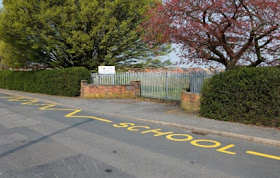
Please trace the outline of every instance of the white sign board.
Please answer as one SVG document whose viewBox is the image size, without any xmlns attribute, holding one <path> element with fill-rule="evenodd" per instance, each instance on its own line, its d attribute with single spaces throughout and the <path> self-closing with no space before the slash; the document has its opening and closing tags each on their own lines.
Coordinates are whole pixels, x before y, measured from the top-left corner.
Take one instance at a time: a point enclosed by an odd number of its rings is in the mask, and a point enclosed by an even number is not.
<svg viewBox="0 0 280 178">
<path fill-rule="evenodd" d="M 98 66 L 98 73 L 101 74 L 115 74 L 115 66 Z"/>
</svg>

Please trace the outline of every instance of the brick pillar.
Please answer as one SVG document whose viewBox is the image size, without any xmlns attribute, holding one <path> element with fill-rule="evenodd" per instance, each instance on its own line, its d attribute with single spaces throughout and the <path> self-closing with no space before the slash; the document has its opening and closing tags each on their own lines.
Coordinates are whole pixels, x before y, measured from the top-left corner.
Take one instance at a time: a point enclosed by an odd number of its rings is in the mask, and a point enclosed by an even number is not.
<svg viewBox="0 0 280 178">
<path fill-rule="evenodd" d="M 194 112 L 199 112 L 200 108 L 200 94 L 190 93 L 191 92 L 182 91 L 181 96 L 181 107 L 187 111 Z"/>
<path fill-rule="evenodd" d="M 81 84 L 80 93 L 80 97 L 84 97 L 84 88 L 87 84 L 87 80 L 81 80 Z"/>
<path fill-rule="evenodd" d="M 131 81 L 130 84 L 133 85 L 134 91 L 136 97 L 141 97 L 141 81 Z"/>
</svg>

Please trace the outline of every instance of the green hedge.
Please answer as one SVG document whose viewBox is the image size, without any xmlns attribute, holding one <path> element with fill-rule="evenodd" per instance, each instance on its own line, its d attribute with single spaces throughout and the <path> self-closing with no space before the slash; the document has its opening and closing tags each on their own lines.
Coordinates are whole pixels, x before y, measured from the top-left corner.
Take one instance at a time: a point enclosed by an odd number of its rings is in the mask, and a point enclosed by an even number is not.
<svg viewBox="0 0 280 178">
<path fill-rule="evenodd" d="M 201 115 L 207 117 L 220 120 L 237 122 L 249 124 L 280 127 L 280 68 L 273 68 L 267 67 L 265 68 L 242 68 L 235 70 L 225 72 L 214 76 L 205 82 L 202 88 L 200 112 Z"/>
<path fill-rule="evenodd" d="M 45 70 L 24 72 L 14 71 L 0 71 L 0 88 L 37 93 L 41 93 L 53 95 L 68 96 L 79 96 L 80 92 L 80 81 L 83 80 L 91 81 L 90 71 L 84 68 L 80 67 L 75 67 L 71 68 L 52 70 Z"/>
</svg>

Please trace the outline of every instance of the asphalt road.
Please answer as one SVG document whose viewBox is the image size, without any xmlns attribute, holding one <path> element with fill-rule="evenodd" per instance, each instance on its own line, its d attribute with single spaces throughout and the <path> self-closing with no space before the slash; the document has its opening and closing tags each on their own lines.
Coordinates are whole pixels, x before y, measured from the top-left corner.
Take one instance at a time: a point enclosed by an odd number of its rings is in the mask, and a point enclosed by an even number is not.
<svg viewBox="0 0 280 178">
<path fill-rule="evenodd" d="M 233 139 L 209 135 L 202 135 L 171 127 L 142 122 L 105 114 L 91 112 L 40 101 L 0 94 L 0 177 L 6 178 L 15 177 L 25 178 L 42 177 L 46 178 L 99 177 L 199 177 L 280 177 L 280 149 L 276 147 Z"/>
</svg>

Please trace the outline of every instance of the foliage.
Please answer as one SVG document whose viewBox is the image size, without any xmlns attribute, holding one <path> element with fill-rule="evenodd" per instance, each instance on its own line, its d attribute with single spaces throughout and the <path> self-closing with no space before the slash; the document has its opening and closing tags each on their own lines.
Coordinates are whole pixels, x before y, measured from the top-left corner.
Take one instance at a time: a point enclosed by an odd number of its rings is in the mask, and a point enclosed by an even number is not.
<svg viewBox="0 0 280 178">
<path fill-rule="evenodd" d="M 158 58 L 154 59 L 149 59 L 144 62 L 140 62 L 135 64 L 128 65 L 120 67 L 117 68 L 117 71 L 120 72 L 126 72 L 130 70 L 140 69 L 153 68 L 164 68 L 173 64 L 172 63 L 169 59 L 167 60 L 156 59 Z M 92 72 L 96 72 L 98 71 L 94 71 Z"/>
<path fill-rule="evenodd" d="M 146 64 L 146 66 L 156 68 L 160 68 L 172 65 L 172 64 L 170 60 L 161 61 L 160 59 L 156 59 L 154 60 L 148 60 Z"/>
<path fill-rule="evenodd" d="M 214 61 L 225 66 L 227 70 L 232 69 L 239 65 L 255 66 L 262 65 L 272 65 L 279 64 L 280 42 L 280 4 L 278 0 L 217 0 L 213 1 L 209 0 L 165 0 L 163 4 L 159 3 L 147 13 L 148 19 L 142 24 L 142 28 L 146 31 L 145 37 L 146 41 L 153 44 L 164 43 L 176 43 L 182 45 L 182 51 L 189 62 L 197 62 L 201 61 L 208 62 Z"/>
<path fill-rule="evenodd" d="M 53 95 L 70 96 L 78 96 L 80 93 L 80 84 L 81 80 L 91 81 L 91 77 L 90 72 L 86 69 L 82 67 L 75 67 L 71 68 L 54 70 L 28 71 L 30 72 L 8 71 L 0 71 L 0 88 L 36 93 L 41 93 Z"/>
<path fill-rule="evenodd" d="M 11 67 L 18 67 L 22 66 L 27 62 L 25 56 L 23 55 L 12 46 L 2 41 L 0 41 L 0 53 L 1 63 L 4 65 Z M 16 59 L 22 58 L 22 60 L 18 60 Z"/>
<path fill-rule="evenodd" d="M 229 71 L 216 75 L 204 83 L 202 90 L 201 107 L 200 114 L 203 116 L 219 120 L 239 122 L 250 124 L 280 127 L 280 68 L 274 68 L 266 67 L 264 68 L 242 68 Z"/>
<path fill-rule="evenodd" d="M 15 49 L 16 54 L 8 52 L 7 60 L 14 60 L 19 64 L 26 64 L 26 62 L 34 62 L 55 67 L 60 67 L 83 66 L 89 69 L 94 69 L 99 65 L 119 65 L 136 62 L 140 59 L 144 59 L 148 56 L 154 56 L 160 54 L 168 50 L 168 45 L 155 45 L 153 49 L 148 48 L 148 45 L 140 39 L 140 35 L 144 32 L 137 28 L 142 21 L 148 6 L 158 0 L 65 0 L 61 1 L 55 0 L 46 0 L 42 1 L 32 0 L 3 0 L 4 8 L 0 16 L 0 39 L 4 41 L 11 49 Z M 7 62 L 11 65 L 15 62 Z"/>
</svg>

